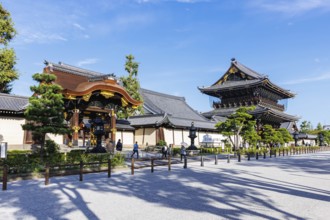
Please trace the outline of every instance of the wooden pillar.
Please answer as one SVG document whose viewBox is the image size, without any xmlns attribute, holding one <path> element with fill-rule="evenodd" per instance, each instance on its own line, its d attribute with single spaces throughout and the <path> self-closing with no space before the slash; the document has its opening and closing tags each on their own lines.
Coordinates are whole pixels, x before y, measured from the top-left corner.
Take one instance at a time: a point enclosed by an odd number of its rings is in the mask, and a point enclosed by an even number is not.
<svg viewBox="0 0 330 220">
<path fill-rule="evenodd" d="M 114 110 L 115 109 L 111 109 L 111 135 L 110 137 L 111 139 L 115 144 L 116 140 L 116 116 Z"/>
<path fill-rule="evenodd" d="M 73 121 L 72 125 L 73 133 L 72 140 L 73 138 L 73 146 L 78 146 L 78 143 L 79 133 L 78 133 L 80 128 L 79 123 L 79 109 L 74 109 L 73 112 Z"/>
</svg>

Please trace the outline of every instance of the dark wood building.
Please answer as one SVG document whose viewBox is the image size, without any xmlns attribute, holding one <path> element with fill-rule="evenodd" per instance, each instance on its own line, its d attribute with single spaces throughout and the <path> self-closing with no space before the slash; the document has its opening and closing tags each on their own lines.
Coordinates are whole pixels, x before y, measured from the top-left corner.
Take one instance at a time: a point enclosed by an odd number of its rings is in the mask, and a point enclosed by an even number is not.
<svg viewBox="0 0 330 220">
<path fill-rule="evenodd" d="M 268 76 L 262 75 L 238 62 L 238 61 L 233 58 L 230 66 L 223 76 L 210 86 L 206 87 L 199 87 L 199 90 L 203 93 L 213 97 L 218 98 L 218 101 L 213 102 L 213 110 L 202 114 L 208 118 L 221 118 L 226 117 L 236 111 L 239 107 L 248 106 L 256 106 L 256 109 L 251 113 L 258 122 L 262 124 L 270 124 L 276 128 L 280 127 L 282 123 L 289 122 L 296 122 L 299 118 L 295 116 L 285 113 L 285 108 L 284 104 L 280 104 L 280 101 L 295 97 L 295 94 L 271 82 Z"/>
</svg>

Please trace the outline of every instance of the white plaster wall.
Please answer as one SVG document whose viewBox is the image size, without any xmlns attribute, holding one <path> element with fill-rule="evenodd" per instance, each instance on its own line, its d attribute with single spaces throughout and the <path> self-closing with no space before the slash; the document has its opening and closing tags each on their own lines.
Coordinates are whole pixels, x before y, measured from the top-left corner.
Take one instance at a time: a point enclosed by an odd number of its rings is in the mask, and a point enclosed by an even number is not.
<svg viewBox="0 0 330 220">
<path fill-rule="evenodd" d="M 20 118 L 16 117 L 4 117 L 0 116 L 0 141 L 4 142 L 8 142 L 8 146 L 13 145 L 23 145 L 24 139 L 24 131 L 21 126 L 21 125 L 25 124 L 25 119 Z"/>
<path fill-rule="evenodd" d="M 48 133 L 47 135 L 46 133 L 46 140 L 53 140 L 55 143 L 60 145 L 63 144 L 63 135 L 59 135 L 53 134 Z"/>
<path fill-rule="evenodd" d="M 140 144 L 142 144 L 143 140 L 143 128 L 139 128 L 141 129 L 136 129 L 135 132 L 135 140 L 133 141 L 136 141 Z"/>
<path fill-rule="evenodd" d="M 180 143 L 183 142 L 182 135 L 182 130 L 180 129 L 175 129 L 174 132 L 174 141 L 175 143 L 173 144 L 178 145 L 182 144 Z"/>
<path fill-rule="evenodd" d="M 121 138 L 121 141 L 124 147 L 125 146 L 133 146 L 134 142 L 134 135 L 133 131 L 121 131 L 116 133 L 116 139 L 117 137 L 116 144 L 119 138 L 120 140 Z"/>
<path fill-rule="evenodd" d="M 164 128 L 164 133 L 165 141 L 168 145 L 170 144 L 174 144 L 173 141 L 173 129 L 170 129 Z"/>
<path fill-rule="evenodd" d="M 144 147 L 148 142 L 148 145 L 156 145 L 156 130 L 153 128 L 146 128 L 145 131 L 144 144 L 143 142 Z"/>
</svg>

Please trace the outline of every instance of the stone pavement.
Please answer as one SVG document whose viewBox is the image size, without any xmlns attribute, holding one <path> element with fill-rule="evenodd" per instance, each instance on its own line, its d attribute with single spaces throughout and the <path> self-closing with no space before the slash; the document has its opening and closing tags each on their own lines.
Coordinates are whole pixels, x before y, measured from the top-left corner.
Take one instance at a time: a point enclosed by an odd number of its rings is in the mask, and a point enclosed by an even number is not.
<svg viewBox="0 0 330 220">
<path fill-rule="evenodd" d="M 149 168 L 135 170 L 135 175 L 131 175 L 129 169 L 115 172 L 109 180 L 106 173 L 100 173 L 84 175 L 84 182 L 78 182 L 78 176 L 52 177 L 50 185 L 44 186 L 44 180 L 32 180 L 9 182 L 7 191 L 0 191 L 0 218 L 5 220 L 16 219 L 155 219 L 315 219 L 329 219 L 330 201 L 330 152 L 319 152 L 319 153 L 254 160 L 248 161 L 244 159 L 240 164 L 234 160 L 229 163 L 223 159 L 216 165 L 211 161 L 205 161 L 204 167 L 200 167 L 200 162 L 189 163 L 187 169 L 183 169 L 183 164 L 172 165 L 172 170 L 168 171 L 167 166 L 155 167 L 155 172 L 151 173 Z"/>
</svg>

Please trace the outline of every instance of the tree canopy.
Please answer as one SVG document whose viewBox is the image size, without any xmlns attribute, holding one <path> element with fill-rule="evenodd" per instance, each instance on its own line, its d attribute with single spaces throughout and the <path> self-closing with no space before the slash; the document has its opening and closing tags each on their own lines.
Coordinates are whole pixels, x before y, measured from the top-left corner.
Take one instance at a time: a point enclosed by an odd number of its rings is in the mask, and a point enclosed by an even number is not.
<svg viewBox="0 0 330 220">
<path fill-rule="evenodd" d="M 239 136 L 242 136 L 246 140 L 251 143 L 255 143 L 258 139 L 257 134 L 252 130 L 255 130 L 254 125 L 255 127 L 255 122 L 252 115 L 248 113 L 254 110 L 256 106 L 253 106 L 249 107 L 242 107 L 238 109 L 234 113 L 229 116 L 225 122 L 220 122 L 216 124 L 216 128 L 220 131 L 219 132 L 225 136 L 227 136 L 230 141 L 234 147 L 234 149 L 237 149 L 239 145 Z"/>
<path fill-rule="evenodd" d="M 139 92 L 140 86 L 140 84 L 137 77 L 139 64 L 133 60 L 135 59 L 133 55 L 127 55 L 126 57 L 125 70 L 127 71 L 128 75 L 129 76 L 124 76 L 120 78 L 123 83 L 123 85 L 126 90 L 130 96 L 134 99 L 142 102 L 144 100 Z M 136 107 L 138 108 L 125 107 L 121 107 L 118 112 L 117 114 L 119 118 L 127 118 L 130 116 L 137 114 L 142 114 L 143 112 L 143 107 L 141 106 Z"/>
<path fill-rule="evenodd" d="M 21 127 L 25 130 L 32 131 L 33 139 L 41 145 L 41 155 L 43 152 L 43 147 L 45 142 L 45 138 L 47 133 L 58 134 L 65 134 L 69 132 L 69 130 L 64 122 L 64 113 L 63 115 L 64 107 L 63 96 L 61 92 L 62 88 L 58 85 L 53 83 L 56 78 L 56 76 L 52 74 L 44 73 L 37 73 L 33 75 L 33 79 L 39 83 L 39 85 L 30 87 L 31 91 L 35 94 L 29 98 L 29 105 L 24 113 L 27 123 Z"/>
<path fill-rule="evenodd" d="M 16 33 L 14 26 L 14 24 L 12 20 L 9 12 L 3 8 L 2 4 L 0 2 L 0 93 L 10 93 L 12 88 L 11 87 L 11 82 L 18 79 L 18 72 L 14 67 L 16 63 L 16 56 L 14 50 L 10 48 L 7 48 L 8 43 L 15 37 Z"/>
</svg>

